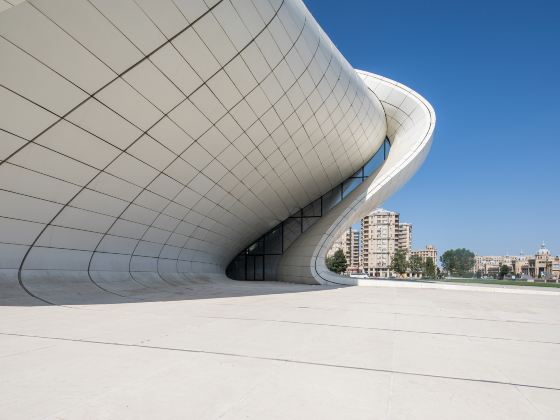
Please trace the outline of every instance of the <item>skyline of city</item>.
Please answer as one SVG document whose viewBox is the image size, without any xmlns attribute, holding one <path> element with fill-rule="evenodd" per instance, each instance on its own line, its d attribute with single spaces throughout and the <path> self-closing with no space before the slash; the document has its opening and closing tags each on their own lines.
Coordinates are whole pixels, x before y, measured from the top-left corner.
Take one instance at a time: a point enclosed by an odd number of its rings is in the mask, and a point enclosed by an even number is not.
<svg viewBox="0 0 560 420">
<path fill-rule="evenodd" d="M 491 253 L 484 253 L 480 252 L 475 248 L 470 248 L 466 246 L 459 245 L 452 248 L 443 248 L 437 245 L 435 241 L 430 241 L 429 235 L 428 237 L 422 237 L 422 239 L 427 239 L 422 243 L 415 243 L 418 241 L 414 241 L 415 247 L 422 246 L 433 245 L 438 249 L 447 250 L 445 249 L 466 248 L 478 255 L 493 256 L 522 256 L 531 255 L 539 249 L 543 245 L 552 249 L 551 253 L 554 255 L 560 255 L 560 251 L 555 252 L 546 240 L 542 240 L 531 247 L 530 245 L 527 249 L 521 249 L 517 251 L 513 250 L 513 251 L 507 249 L 503 252 Z M 417 229 L 422 229 L 422 223 L 416 223 L 410 222 L 405 216 L 406 223 L 415 226 L 415 237 L 416 235 Z M 361 227 L 360 221 L 352 224 L 352 229 L 359 230 Z M 399 209 L 389 208 L 383 205 L 383 209 L 395 212 L 400 213 Z"/>
<path fill-rule="evenodd" d="M 415 243 L 412 224 L 401 220 L 399 212 L 378 207 L 363 217 L 360 221 L 341 233 L 339 237 L 335 240 L 327 254 L 327 258 L 334 257 L 336 250 L 342 250 L 346 258 L 347 267 L 345 271 L 345 275 L 367 275 L 369 279 L 379 277 L 384 278 L 401 277 L 392 269 L 394 259 L 398 250 L 404 252 L 407 261 L 411 261 L 413 257 L 420 257 L 424 265 L 429 257 L 439 267 L 445 270 L 444 255 L 441 259 L 438 255 L 461 251 L 461 249 L 441 250 L 440 254 L 437 247 L 430 243 L 425 245 Z M 515 254 L 481 254 L 470 250 L 466 251 L 473 256 L 473 265 L 469 270 L 472 275 L 480 278 L 504 276 L 501 272 L 502 265 L 507 266 L 510 274 L 515 279 L 521 279 L 532 281 L 540 278 L 558 282 L 560 275 L 560 256 L 551 252 L 543 241 L 536 250 Z M 409 266 L 406 273 L 406 277 L 414 277 L 414 273 Z"/>
<path fill-rule="evenodd" d="M 433 243 L 441 250 L 464 247 L 483 255 L 532 253 L 544 241 L 551 250 L 560 251 L 559 197 L 554 190 L 560 176 L 557 167 L 560 145 L 555 124 L 560 111 L 560 85 L 556 74 L 560 64 L 560 55 L 550 53 L 557 50 L 560 28 L 556 21 L 560 11 L 559 4 L 538 0 L 528 7 L 523 3 L 487 2 L 451 3 L 438 1 L 421 4 L 408 0 L 380 4 L 363 0 L 353 2 L 353 7 L 340 8 L 333 0 L 305 0 L 306 5 L 354 68 L 366 68 L 416 87 L 438 111 L 438 124 L 432 149 L 423 167 L 405 186 L 382 205 L 406 215 L 406 220 L 416 226 L 415 237 L 420 243 Z M 375 16 L 383 18 L 376 19 L 376 42 L 372 42 L 371 19 Z M 398 22 L 399 30 L 394 31 L 394 22 Z"/>
<path fill-rule="evenodd" d="M 511 252 L 507 251 L 500 253 L 496 253 L 492 254 L 479 252 L 475 249 L 469 249 L 478 256 L 508 256 L 512 257 L 532 255 L 544 246 L 548 248 L 551 248 L 546 241 L 542 241 L 527 249 L 522 249 L 518 252 Z M 413 240 L 411 245 L 415 248 L 432 245 L 443 251 L 447 249 L 454 249 L 452 248 L 448 248 L 444 249 L 437 246 L 434 241 L 430 241 L 428 237 L 428 241 L 424 243 L 416 243 L 419 241 Z M 409 222 L 405 216 L 405 221 L 400 224 L 408 224 L 414 226 L 414 238 L 416 235 L 416 230 L 422 227 L 421 225 Z M 352 225 L 352 230 L 361 230 L 361 220 Z M 384 207 L 379 209 L 381 209 L 401 214 L 398 210 Z M 551 251 L 551 255 L 560 255 L 560 252 Z"/>
</svg>

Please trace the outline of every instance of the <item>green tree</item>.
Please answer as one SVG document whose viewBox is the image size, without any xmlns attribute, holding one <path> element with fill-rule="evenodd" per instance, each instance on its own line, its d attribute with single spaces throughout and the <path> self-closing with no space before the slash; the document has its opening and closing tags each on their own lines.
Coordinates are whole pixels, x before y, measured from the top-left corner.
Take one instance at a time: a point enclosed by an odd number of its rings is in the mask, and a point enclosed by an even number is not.
<svg viewBox="0 0 560 420">
<path fill-rule="evenodd" d="M 424 268 L 424 265 L 422 259 L 419 255 L 412 255 L 409 260 L 408 265 L 410 270 L 412 274 L 417 275 L 422 273 Z"/>
<path fill-rule="evenodd" d="M 510 268 L 508 265 L 504 264 L 501 264 L 499 268 L 499 278 L 502 279 L 510 273 Z"/>
<path fill-rule="evenodd" d="M 437 278 L 436 266 L 432 258 L 431 257 L 427 257 L 424 263 L 424 267 L 423 271 L 424 275 L 425 276 L 429 278 Z"/>
<path fill-rule="evenodd" d="M 401 249 L 397 249 L 393 257 L 389 269 L 397 273 L 401 276 L 406 272 L 408 268 L 408 264 L 405 251 Z"/>
<path fill-rule="evenodd" d="M 475 260 L 475 254 L 470 250 L 463 248 L 457 248 L 459 249 L 447 250 L 440 258 L 440 260 L 444 269 L 451 275 L 464 276 L 473 271 Z"/>
<path fill-rule="evenodd" d="M 327 267 L 329 270 L 339 274 L 346 271 L 348 265 L 346 257 L 342 249 L 338 249 L 331 257 L 327 257 L 326 262 Z"/>
<path fill-rule="evenodd" d="M 443 269 L 451 274 L 456 270 L 456 261 L 455 254 L 454 250 L 446 250 L 440 257 L 440 261 L 442 265 Z"/>
</svg>

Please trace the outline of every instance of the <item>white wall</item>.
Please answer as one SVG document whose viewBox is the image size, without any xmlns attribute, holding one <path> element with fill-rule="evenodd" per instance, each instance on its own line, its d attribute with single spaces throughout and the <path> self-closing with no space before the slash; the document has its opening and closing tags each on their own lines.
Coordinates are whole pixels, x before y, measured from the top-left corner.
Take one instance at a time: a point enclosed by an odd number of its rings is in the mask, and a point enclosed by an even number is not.
<svg viewBox="0 0 560 420">
<path fill-rule="evenodd" d="M 130 281 L 148 283 L 171 283 L 210 274 L 222 274 L 229 261 L 243 248 L 288 216 L 348 177 L 365 163 L 382 142 L 388 129 L 382 104 L 331 43 L 300 0 L 141 1 L 77 0 L 32 0 L 6 9 L 0 15 L 0 229 L 0 277 L 6 282 L 17 280 L 32 293 L 64 278 L 66 288 L 81 282 L 106 288 Z"/>
<path fill-rule="evenodd" d="M 325 257 L 332 244 L 341 233 L 372 210 L 377 207 L 410 179 L 424 161 L 431 146 L 436 119 L 434 110 L 428 102 L 417 93 L 398 83 L 377 75 L 360 71 L 360 75 L 368 87 L 381 101 L 387 117 L 387 135 L 391 142 L 390 153 L 380 170 L 366 180 L 325 216 L 316 223 L 298 239 L 282 257 L 279 270 L 281 280 L 293 282 L 327 284 L 356 284 L 356 279 L 339 276 L 328 270 L 325 264 Z"/>
</svg>

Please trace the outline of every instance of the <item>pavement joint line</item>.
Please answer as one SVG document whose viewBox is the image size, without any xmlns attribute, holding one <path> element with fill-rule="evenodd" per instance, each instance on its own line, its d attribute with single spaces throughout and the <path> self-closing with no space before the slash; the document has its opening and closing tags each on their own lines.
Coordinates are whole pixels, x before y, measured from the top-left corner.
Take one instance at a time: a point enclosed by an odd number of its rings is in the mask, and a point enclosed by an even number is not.
<svg viewBox="0 0 560 420">
<path fill-rule="evenodd" d="M 515 383 L 488 379 L 476 378 L 469 378 L 414 372 L 377 368 L 362 367 L 358 366 L 333 364 L 329 363 L 261 356 L 243 354 L 182 348 L 133 344 L 113 342 L 107 342 L 92 340 L 44 336 L 25 334 L 0 332 L 0 335 L 27 338 L 31 338 L 71 342 L 89 344 L 107 345 L 156 350 L 172 351 L 188 353 L 221 356 L 277 362 L 341 369 L 402 375 L 429 378 L 488 384 L 495 385 L 508 386 L 556 391 L 560 391 L 560 388 L 540 385 Z"/>
<path fill-rule="evenodd" d="M 484 318 L 447 315 L 431 314 L 412 312 L 403 312 L 381 311 L 373 311 L 371 312 L 376 314 L 399 315 L 413 317 L 441 318 L 446 319 L 455 319 L 471 321 L 482 321 L 506 323 L 513 323 L 538 325 L 560 326 L 560 323 L 550 322 L 529 321 L 508 319 Z M 333 311 L 339 310 L 335 307 L 300 306 L 295 306 L 293 308 L 314 310 Z M 244 303 L 214 303 L 212 304 L 223 306 L 244 306 Z M 373 302 L 353 301 L 353 303 L 372 305 L 377 305 L 377 302 Z"/>
<path fill-rule="evenodd" d="M 199 318 L 249 321 L 292 324 L 301 325 L 308 325 L 326 327 L 344 328 L 366 330 L 371 330 L 391 332 L 399 332 L 417 334 L 451 336 L 478 339 L 497 340 L 518 342 L 556 345 L 560 345 L 560 342 L 533 340 L 527 340 L 505 337 L 479 336 L 467 334 L 450 333 L 433 331 L 410 330 L 376 327 L 357 326 L 337 324 L 321 323 L 308 322 L 284 320 L 265 319 L 253 318 L 231 317 L 207 316 L 195 316 Z"/>
<path fill-rule="evenodd" d="M 507 319 L 485 318 L 468 317 L 460 316 L 447 315 L 429 314 L 418 313 L 412 312 L 402 312 L 380 311 L 372 311 L 372 313 L 381 314 L 397 315 L 419 317 L 430 317 L 435 318 L 454 319 L 495 322 L 512 323 L 530 324 L 541 325 L 560 326 L 560 323 L 532 321 L 517 320 Z M 376 302 L 366 302 L 359 301 L 351 303 L 367 304 L 370 305 L 376 305 Z"/>
</svg>

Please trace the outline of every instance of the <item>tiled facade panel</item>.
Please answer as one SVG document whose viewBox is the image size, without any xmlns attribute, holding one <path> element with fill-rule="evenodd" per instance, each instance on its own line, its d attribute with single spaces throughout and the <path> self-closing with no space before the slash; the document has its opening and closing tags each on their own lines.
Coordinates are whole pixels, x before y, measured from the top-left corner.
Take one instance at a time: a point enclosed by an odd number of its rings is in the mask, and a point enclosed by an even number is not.
<svg viewBox="0 0 560 420">
<path fill-rule="evenodd" d="M 336 275 L 326 267 L 325 258 L 334 241 L 355 222 L 377 207 L 408 180 L 424 161 L 431 146 L 436 120 L 435 112 L 429 103 L 417 93 L 400 84 L 380 76 L 361 71 L 357 71 L 369 89 L 374 92 L 381 102 L 387 117 L 387 136 L 391 143 L 391 149 L 383 165 L 375 175 L 369 177 L 343 200 L 340 204 L 320 219 L 289 248 L 280 261 L 278 279 L 292 282 L 330 284 L 359 284 L 359 280 Z"/>
<path fill-rule="evenodd" d="M 385 111 L 377 98 L 335 48 L 300 0 L 34 0 L 19 3 L 0 1 L 0 273 L 18 273 L 21 280 L 51 277 L 46 272 L 89 272 L 91 280 L 120 273 L 178 273 L 183 275 L 223 273 L 229 261 L 253 240 L 354 173 L 381 146 L 387 131 Z"/>
</svg>

